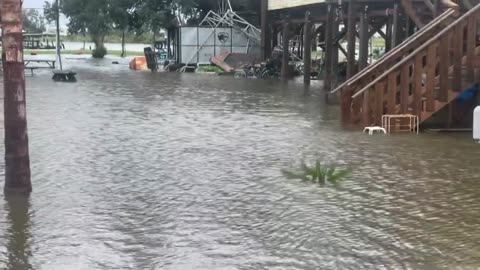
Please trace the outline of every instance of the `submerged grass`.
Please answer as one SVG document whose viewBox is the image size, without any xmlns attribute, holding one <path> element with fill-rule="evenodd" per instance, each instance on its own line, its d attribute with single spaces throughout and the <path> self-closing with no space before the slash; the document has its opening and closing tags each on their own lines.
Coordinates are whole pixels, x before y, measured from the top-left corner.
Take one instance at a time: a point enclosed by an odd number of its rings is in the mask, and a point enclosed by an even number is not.
<svg viewBox="0 0 480 270">
<path fill-rule="evenodd" d="M 289 179 L 299 179 L 305 181 L 316 183 L 322 186 L 324 186 L 328 184 L 335 185 L 349 177 L 351 171 L 346 169 L 340 169 L 334 165 L 330 165 L 322 164 L 318 159 L 315 164 L 316 165 L 310 166 L 302 161 L 300 169 L 296 171 L 282 170 L 282 174 Z"/>
</svg>

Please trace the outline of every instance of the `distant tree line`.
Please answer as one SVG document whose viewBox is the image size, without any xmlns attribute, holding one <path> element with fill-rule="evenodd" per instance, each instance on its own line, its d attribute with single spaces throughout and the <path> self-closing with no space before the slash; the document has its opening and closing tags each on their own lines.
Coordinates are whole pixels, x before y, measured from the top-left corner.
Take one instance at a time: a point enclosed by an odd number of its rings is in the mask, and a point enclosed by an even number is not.
<svg viewBox="0 0 480 270">
<path fill-rule="evenodd" d="M 211 10 L 217 11 L 219 8 L 219 0 L 62 0 L 59 7 L 55 3 L 45 2 L 44 9 L 45 18 L 49 21 L 54 21 L 58 10 L 68 18 L 68 29 L 71 34 L 76 34 L 89 35 L 92 41 L 96 45 L 92 56 L 100 58 L 107 54 L 104 44 L 106 35 L 113 31 L 119 31 L 123 33 L 134 33 L 140 35 L 146 33 L 158 34 L 162 30 L 177 25 L 181 20 L 189 24 L 196 24 Z M 252 15 L 251 14 L 259 11 L 259 0 L 231 0 L 232 8 L 240 14 Z M 124 47 L 124 37 L 123 40 L 123 51 L 125 51 Z"/>
<path fill-rule="evenodd" d="M 23 30 L 28 33 L 42 33 L 46 30 L 45 21 L 44 17 L 35 9 L 25 9 L 22 11 L 23 23 Z"/>
</svg>

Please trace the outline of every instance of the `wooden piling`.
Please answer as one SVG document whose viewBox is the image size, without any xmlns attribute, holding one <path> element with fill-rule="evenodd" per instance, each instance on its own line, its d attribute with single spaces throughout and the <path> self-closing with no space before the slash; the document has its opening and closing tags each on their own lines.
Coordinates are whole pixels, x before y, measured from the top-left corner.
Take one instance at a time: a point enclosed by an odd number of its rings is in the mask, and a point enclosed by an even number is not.
<svg viewBox="0 0 480 270">
<path fill-rule="evenodd" d="M 282 61 L 281 72 L 281 76 L 285 79 L 289 77 L 289 57 L 290 59 L 289 50 L 289 38 L 290 40 L 289 34 L 290 36 L 289 24 L 288 22 L 284 22 L 283 26 L 283 30 L 282 51 Z"/>
<path fill-rule="evenodd" d="M 356 36 L 356 0 L 350 0 L 349 5 L 348 11 L 347 42 L 347 79 L 348 79 L 354 76 L 356 72 L 355 63 Z"/>
<path fill-rule="evenodd" d="M 167 30 L 167 59 L 170 59 L 172 54 L 171 48 L 172 34 L 172 30 L 173 29 L 169 28 Z"/>
<path fill-rule="evenodd" d="M 26 102 L 23 47 L 22 20 L 22 0 L 2 0 L 0 5 L 3 49 L 2 53 L 4 90 L 4 116 L 5 138 L 5 184 L 4 189 L 5 193 L 18 193 L 27 194 L 32 191 L 30 175 L 30 167 L 26 112 Z"/>
<path fill-rule="evenodd" d="M 392 48 L 392 32 L 393 20 L 391 16 L 389 14 L 386 26 L 386 30 L 385 47 L 385 52 L 389 52 Z"/>
<path fill-rule="evenodd" d="M 337 78 L 339 70 L 339 48 L 340 44 L 339 31 L 339 19 L 335 18 L 332 23 L 333 35 L 334 39 L 332 51 L 331 55 L 332 55 L 331 59 L 332 75 L 331 82 L 332 80 L 331 87 L 332 89 L 336 87 L 337 85 Z M 334 5 L 334 14 L 337 14 L 338 9 L 338 5 Z"/>
<path fill-rule="evenodd" d="M 271 43 L 271 34 L 269 22 L 268 11 L 268 0 L 261 0 L 261 56 L 262 60 L 265 60 L 271 56 L 271 50 L 272 52 Z"/>
<path fill-rule="evenodd" d="M 365 5 L 364 10 L 365 11 L 361 14 L 360 19 L 360 32 L 359 34 L 360 38 L 359 59 L 359 70 L 362 70 L 367 67 L 368 63 L 369 39 L 369 27 L 367 11 L 367 7 Z"/>
<path fill-rule="evenodd" d="M 312 24 L 309 17 L 310 17 L 310 13 L 308 10 L 305 15 L 304 31 L 304 43 L 303 41 L 304 49 L 303 57 L 304 63 L 304 81 L 305 85 L 309 85 L 310 84 L 311 76 L 311 67 L 312 61 L 311 63 L 312 41 Z"/>
<path fill-rule="evenodd" d="M 332 68 L 332 59 L 333 49 L 334 37 L 333 32 L 334 14 L 333 5 L 329 4 L 327 7 L 327 18 L 325 28 L 325 73 L 324 86 L 324 90 L 328 92 L 332 90 L 332 79 L 333 75 Z"/>
<path fill-rule="evenodd" d="M 399 23 L 400 9 L 399 4 L 397 1 L 394 5 L 393 12 L 392 32 L 391 39 L 392 37 L 391 44 L 392 48 L 396 47 L 399 43 L 399 34 L 400 30 Z"/>
</svg>

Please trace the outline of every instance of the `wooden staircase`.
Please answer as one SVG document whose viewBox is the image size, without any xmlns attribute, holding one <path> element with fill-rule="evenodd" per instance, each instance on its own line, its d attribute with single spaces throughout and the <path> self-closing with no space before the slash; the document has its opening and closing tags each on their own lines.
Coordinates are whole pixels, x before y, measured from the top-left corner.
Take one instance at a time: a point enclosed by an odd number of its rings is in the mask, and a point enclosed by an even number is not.
<svg viewBox="0 0 480 270">
<path fill-rule="evenodd" d="M 374 64 L 368 67 L 338 87 L 332 92 L 341 91 L 342 95 L 342 121 L 346 124 L 352 124 L 365 126 L 380 125 L 382 116 L 386 114 L 413 114 L 419 116 L 421 124 L 455 99 L 466 89 L 472 85 L 480 82 L 480 48 L 477 35 L 478 21 L 480 17 L 480 3 L 460 17 L 456 17 L 456 10 L 448 9 L 380 59 Z"/>
</svg>

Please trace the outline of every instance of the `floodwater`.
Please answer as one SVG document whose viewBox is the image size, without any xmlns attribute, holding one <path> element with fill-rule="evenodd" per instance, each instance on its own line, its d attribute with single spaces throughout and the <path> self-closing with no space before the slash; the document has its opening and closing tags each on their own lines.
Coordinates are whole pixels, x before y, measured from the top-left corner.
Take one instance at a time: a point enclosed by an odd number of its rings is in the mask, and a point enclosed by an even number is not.
<svg viewBox="0 0 480 270">
<path fill-rule="evenodd" d="M 317 83 L 308 91 L 295 82 L 239 80 L 223 77 L 193 74 L 130 72 L 124 60 L 120 65 L 111 65 L 111 60 L 99 61 L 80 59 L 66 61 L 79 72 L 77 84 L 52 83 L 48 70 L 27 79 L 30 146 L 34 191 L 28 200 L 0 197 L 0 269 L 41 269 L 50 270 L 81 269 L 339 269 L 479 269 L 480 262 L 480 145 L 474 144 L 469 134 L 370 136 L 339 127 L 339 108 L 326 106 Z M 313 161 L 317 158 L 353 169 L 352 177 L 337 188 L 327 188 L 284 178 L 279 170 L 298 165 L 301 159 Z"/>
</svg>

